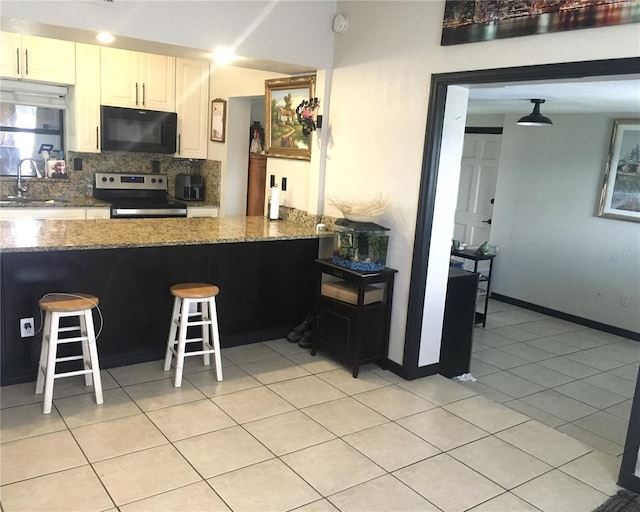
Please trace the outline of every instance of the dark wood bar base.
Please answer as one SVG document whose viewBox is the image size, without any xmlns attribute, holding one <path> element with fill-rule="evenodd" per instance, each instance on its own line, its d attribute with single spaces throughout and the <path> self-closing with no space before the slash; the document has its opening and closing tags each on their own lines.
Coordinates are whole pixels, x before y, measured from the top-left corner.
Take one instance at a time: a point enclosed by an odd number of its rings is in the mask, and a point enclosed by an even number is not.
<svg viewBox="0 0 640 512">
<path fill-rule="evenodd" d="M 222 348 L 283 337 L 313 309 L 315 282 L 313 261 L 318 255 L 318 239 L 299 239 L 182 246 L 37 252 L 5 253 L 1 255 L 1 385 L 35 381 L 41 340 L 41 332 L 30 338 L 20 338 L 20 318 L 34 317 L 36 330 L 42 325 L 38 301 L 44 295 L 51 292 L 88 293 L 100 297 L 100 307 L 104 322 L 97 342 L 100 364 L 103 369 L 158 359 L 162 359 L 166 345 L 173 298 L 169 292 L 170 286 L 182 282 L 210 282 L 220 287 L 217 303 Z M 101 320 L 95 315 L 96 329 Z"/>
</svg>

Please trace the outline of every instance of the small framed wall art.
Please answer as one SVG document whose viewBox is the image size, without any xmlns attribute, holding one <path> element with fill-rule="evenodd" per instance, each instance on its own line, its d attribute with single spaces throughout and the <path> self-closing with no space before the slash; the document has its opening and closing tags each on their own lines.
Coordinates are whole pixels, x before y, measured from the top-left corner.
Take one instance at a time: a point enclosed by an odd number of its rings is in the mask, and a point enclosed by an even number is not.
<svg viewBox="0 0 640 512">
<path fill-rule="evenodd" d="M 211 141 L 221 142 L 225 142 L 226 128 L 226 100 L 225 100 L 219 98 L 212 100 L 211 109 Z"/>
</svg>

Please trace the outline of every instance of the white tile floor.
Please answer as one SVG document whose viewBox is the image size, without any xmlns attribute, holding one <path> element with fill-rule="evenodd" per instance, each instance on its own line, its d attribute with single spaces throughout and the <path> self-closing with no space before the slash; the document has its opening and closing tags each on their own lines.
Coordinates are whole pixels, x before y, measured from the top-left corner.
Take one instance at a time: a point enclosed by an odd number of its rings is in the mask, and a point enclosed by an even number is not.
<svg viewBox="0 0 640 512">
<path fill-rule="evenodd" d="M 33 395 L 33 383 L 1 388 L 0 500 L 3 511 L 201 511 L 225 510 L 244 511 L 393 511 L 591 511 L 617 490 L 618 452 L 638 359 L 635 347 L 621 339 L 496 303 L 486 330 L 477 329 L 472 369 L 480 380 L 462 385 L 437 375 L 409 382 L 370 364 L 356 378 L 332 360 L 310 354 L 285 339 L 223 350 L 224 382 L 216 383 L 213 371 L 190 358 L 182 388 L 176 389 L 159 361 L 103 371 L 105 403 L 98 407 L 80 378 L 57 381 L 52 415 L 42 415 L 41 397 Z"/>
<path fill-rule="evenodd" d="M 640 343 L 635 341 L 491 300 L 486 329 L 475 328 L 471 372 L 478 381 L 464 386 L 614 456 L 622 454 L 640 360 Z"/>
</svg>

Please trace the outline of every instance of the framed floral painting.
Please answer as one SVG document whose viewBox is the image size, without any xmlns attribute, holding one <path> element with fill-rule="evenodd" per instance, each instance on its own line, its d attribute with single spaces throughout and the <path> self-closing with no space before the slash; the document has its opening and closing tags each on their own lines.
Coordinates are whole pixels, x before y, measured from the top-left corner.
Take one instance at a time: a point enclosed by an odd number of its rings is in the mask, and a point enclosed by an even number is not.
<svg viewBox="0 0 640 512">
<path fill-rule="evenodd" d="M 296 114 L 296 109 L 304 100 L 308 100 L 314 96 L 315 90 L 315 75 L 302 76 L 265 80 L 265 152 L 266 156 L 306 160 L 311 160 L 311 135 L 303 135 L 303 127 Z"/>
</svg>

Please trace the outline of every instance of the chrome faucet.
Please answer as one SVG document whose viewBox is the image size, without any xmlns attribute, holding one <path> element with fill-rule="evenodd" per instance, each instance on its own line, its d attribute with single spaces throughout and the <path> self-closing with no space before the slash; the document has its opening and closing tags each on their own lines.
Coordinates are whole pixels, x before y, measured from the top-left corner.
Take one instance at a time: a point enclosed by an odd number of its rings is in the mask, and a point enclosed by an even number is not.
<svg viewBox="0 0 640 512">
<path fill-rule="evenodd" d="M 16 196 L 16 197 L 21 198 L 25 197 L 28 191 L 28 184 L 22 184 L 22 166 L 25 161 L 29 161 L 31 166 L 35 172 L 37 177 L 40 178 L 44 176 L 41 174 L 37 167 L 36 161 L 32 158 L 24 158 L 18 163 L 17 170 Z"/>
</svg>

